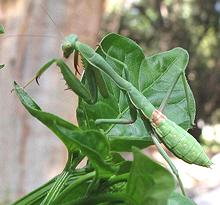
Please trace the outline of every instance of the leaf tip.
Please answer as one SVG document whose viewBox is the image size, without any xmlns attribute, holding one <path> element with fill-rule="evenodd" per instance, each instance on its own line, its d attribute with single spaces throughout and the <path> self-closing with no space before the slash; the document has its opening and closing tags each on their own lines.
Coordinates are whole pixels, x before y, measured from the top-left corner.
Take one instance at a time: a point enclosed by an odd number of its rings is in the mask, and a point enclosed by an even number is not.
<svg viewBox="0 0 220 205">
<path fill-rule="evenodd" d="M 2 24 L 0 24 L 0 34 L 4 34 L 5 32 L 4 28 Z"/>
</svg>

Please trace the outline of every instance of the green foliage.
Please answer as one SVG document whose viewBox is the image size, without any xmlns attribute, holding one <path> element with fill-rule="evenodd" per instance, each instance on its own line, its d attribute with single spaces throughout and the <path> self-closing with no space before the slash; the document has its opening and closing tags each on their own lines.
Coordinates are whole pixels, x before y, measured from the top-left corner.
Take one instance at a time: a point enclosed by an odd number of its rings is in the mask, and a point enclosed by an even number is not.
<svg viewBox="0 0 220 205">
<path fill-rule="evenodd" d="M 151 124 L 147 122 L 143 124 L 141 118 L 132 126 L 119 125 L 109 125 L 99 126 L 95 124 L 95 120 L 99 118 L 123 118 L 129 116 L 127 100 L 123 92 L 110 80 L 108 76 L 102 73 L 101 75 L 104 79 L 107 86 L 108 96 L 103 96 L 99 92 L 97 102 L 93 105 L 89 105 L 81 99 L 78 106 L 77 115 L 79 123 L 79 127 L 51 113 L 43 111 L 31 97 L 16 83 L 14 83 L 14 88 L 19 99 L 28 112 L 46 126 L 63 142 L 67 149 L 68 153 L 68 161 L 63 171 L 53 179 L 41 187 L 14 203 L 14 205 L 22 205 L 26 204 L 31 205 L 81 205 L 85 204 L 98 205 L 117 205 L 121 204 L 136 205 L 166 205 L 181 204 L 192 205 L 193 203 L 187 198 L 174 192 L 176 187 L 173 175 L 169 171 L 159 164 L 143 154 L 137 147 L 142 148 L 149 146 L 152 142 L 149 134 L 151 130 Z M 180 72 L 184 71 L 188 61 L 188 55 L 183 49 L 179 48 L 152 56 L 145 57 L 141 48 L 130 39 L 114 34 L 110 34 L 105 37 L 101 43 L 102 47 L 108 55 L 106 56 L 100 48 L 96 52 L 103 56 L 102 61 L 108 62 L 115 71 L 122 77 L 127 79 L 125 67 L 121 67 L 122 64 L 117 64 L 110 56 L 121 61 L 127 66 L 129 75 L 129 81 L 137 88 L 158 108 L 161 103 L 165 95 L 171 84 Z M 195 116 L 195 105 L 193 96 L 187 83 L 188 96 L 183 90 L 185 78 L 180 78 L 177 83 L 170 97 L 165 110 L 166 115 L 185 129 L 189 128 Z M 133 151 L 134 158 L 132 162 L 125 160 L 118 151 L 128 151 Z M 77 165 L 85 158 L 87 158 L 87 163 L 85 167 L 77 169 Z M 65 73 L 66 69 L 61 66 L 63 75 L 73 75 L 70 73 Z M 89 85 L 85 78 L 81 81 L 85 84 L 84 90 Z M 70 77 L 66 76 L 65 81 L 71 81 L 75 79 Z M 89 48 L 87 54 L 95 52 Z M 84 58 L 85 64 L 91 68 L 95 65 L 88 65 Z M 48 63 L 55 62 L 61 63 L 61 61 L 53 60 Z M 179 112 L 178 116 L 172 113 Z M 46 63 L 45 69 L 49 68 Z M 80 87 L 81 83 L 77 82 Z"/>
<path fill-rule="evenodd" d="M 137 201 L 139 205 L 148 204 L 155 205 L 159 204 L 162 205 L 166 205 L 170 194 L 174 191 L 175 187 L 175 182 L 172 175 L 163 167 L 150 159 L 143 154 L 138 149 L 134 148 L 133 150 L 134 160 L 131 168 L 127 186 L 127 193 L 131 196 Z"/>
</svg>

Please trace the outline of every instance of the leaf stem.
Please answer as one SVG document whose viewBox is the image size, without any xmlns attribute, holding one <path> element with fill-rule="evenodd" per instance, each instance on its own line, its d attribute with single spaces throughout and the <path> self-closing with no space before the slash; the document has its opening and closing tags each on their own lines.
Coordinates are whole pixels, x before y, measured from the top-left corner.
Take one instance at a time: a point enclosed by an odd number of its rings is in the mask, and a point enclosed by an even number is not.
<svg viewBox="0 0 220 205">
<path fill-rule="evenodd" d="M 63 189 L 65 185 L 65 184 L 68 180 L 71 175 L 71 173 L 69 172 L 63 171 L 58 177 L 52 187 L 49 191 L 45 198 L 41 203 L 40 205 L 48 205 L 53 201 L 56 199 L 59 194 Z"/>
</svg>

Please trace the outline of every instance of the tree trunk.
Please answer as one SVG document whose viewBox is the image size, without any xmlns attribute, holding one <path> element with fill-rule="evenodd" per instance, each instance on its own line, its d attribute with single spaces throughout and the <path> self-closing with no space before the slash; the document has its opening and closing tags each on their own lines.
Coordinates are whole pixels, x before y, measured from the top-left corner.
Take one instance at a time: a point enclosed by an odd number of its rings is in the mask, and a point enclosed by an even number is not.
<svg viewBox="0 0 220 205">
<path fill-rule="evenodd" d="M 14 79 L 19 85 L 24 85 L 42 65 L 52 58 L 61 56 L 60 46 L 62 37 L 71 33 L 75 33 L 79 36 L 80 40 L 94 46 L 96 43 L 100 27 L 104 4 L 104 0 L 67 0 L 59 1 L 47 0 L 43 1 L 13 0 L 0 0 L 0 22 L 4 24 L 6 32 L 5 36 L 15 34 L 41 34 L 50 36 L 40 37 L 26 36 L 6 38 L 0 37 L 0 64 L 6 63 L 6 68 L 0 71 L 0 113 L 1 113 L 0 126 L 0 199 L 5 200 L 0 202 L 7 203 L 25 194 L 48 180 L 62 170 L 66 161 L 66 152 L 64 147 L 60 141 L 45 127 L 35 119 L 28 114 L 16 97 L 15 94 L 10 92 Z M 36 101 L 45 111 L 52 112 L 61 116 L 66 119 L 76 123 L 75 110 L 77 103 L 76 95 L 69 91 L 64 92 L 65 86 L 60 74 L 55 65 L 54 68 L 46 72 L 40 79 L 40 87 L 33 83 L 26 89 Z M 47 11 L 52 18 L 55 24 L 50 20 Z M 58 30 L 64 34 L 59 34 Z"/>
</svg>

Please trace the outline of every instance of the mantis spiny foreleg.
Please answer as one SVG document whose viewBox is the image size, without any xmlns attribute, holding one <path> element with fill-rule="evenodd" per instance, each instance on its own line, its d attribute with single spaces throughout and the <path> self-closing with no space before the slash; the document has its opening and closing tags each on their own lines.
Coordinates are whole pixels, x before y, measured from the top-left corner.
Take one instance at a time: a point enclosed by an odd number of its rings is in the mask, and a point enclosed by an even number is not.
<svg viewBox="0 0 220 205">
<path fill-rule="evenodd" d="M 87 103 L 91 104 L 95 103 L 95 99 L 96 100 L 87 89 L 73 73 L 71 70 L 63 60 L 52 59 L 52 60 L 47 63 L 41 67 L 31 80 L 22 87 L 25 88 L 34 80 L 36 80 L 38 84 L 38 81 L 39 77 L 48 69 L 52 66 L 52 64 L 56 63 L 58 67 L 59 67 L 69 89 L 70 89 L 76 93 L 78 95 L 84 99 Z"/>
<path fill-rule="evenodd" d="M 82 59 L 83 63 L 86 68 L 85 78 L 87 81 L 87 87 L 81 82 L 76 77 L 68 66 L 63 60 L 53 59 L 47 63 L 40 68 L 31 80 L 24 85 L 23 88 L 26 88 L 34 79 L 39 84 L 38 80 L 41 75 L 55 63 L 57 64 L 61 71 L 68 87 L 68 89 L 70 89 L 73 91 L 83 99 L 89 104 L 94 104 L 97 100 L 97 88 L 99 88 L 100 93 L 104 98 L 108 97 L 108 93 L 106 85 L 104 80 L 99 70 L 95 69 L 92 69 L 90 64 L 84 59 Z M 77 73 L 74 74 L 79 73 L 77 66 L 78 68 L 78 54 L 81 52 L 75 48 L 75 44 L 78 39 L 76 35 L 69 35 L 69 36 L 65 38 L 63 43 L 62 46 L 63 54 L 64 58 L 68 58 L 74 51 L 74 65 L 76 72 Z"/>
</svg>

